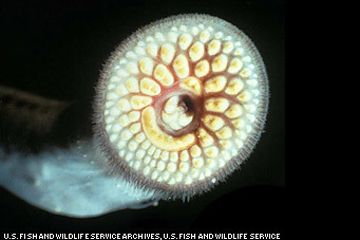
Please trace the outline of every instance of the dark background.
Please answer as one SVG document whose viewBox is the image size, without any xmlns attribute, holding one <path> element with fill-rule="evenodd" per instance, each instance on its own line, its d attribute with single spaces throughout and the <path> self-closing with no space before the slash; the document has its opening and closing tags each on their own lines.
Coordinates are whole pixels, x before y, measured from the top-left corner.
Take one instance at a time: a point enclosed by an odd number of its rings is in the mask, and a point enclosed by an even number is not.
<svg viewBox="0 0 360 240">
<path fill-rule="evenodd" d="M 0 231 L 106 231 L 117 232 L 124 231 L 159 230 L 238 231 L 284 232 L 286 201 L 285 187 L 284 106 L 284 1 L 277 0 L 249 1 L 203 1 L 199 0 L 187 1 L 132 1 L 50 1 L 46 3 L 7 1 L 1 3 L 0 16 L 0 60 L 1 67 L 0 84 L 13 87 L 55 99 L 81 102 L 83 106 L 82 116 L 89 118 L 95 85 L 104 63 L 116 46 L 138 28 L 151 22 L 171 15 L 183 13 L 205 13 L 219 17 L 232 23 L 245 32 L 254 42 L 263 58 L 268 73 L 271 97 L 267 122 L 264 133 L 249 160 L 224 183 L 217 186 L 214 190 L 194 198 L 188 203 L 177 201 L 160 202 L 159 206 L 138 210 L 125 210 L 90 219 L 75 219 L 53 215 L 31 206 L 14 196 L 4 189 L 0 189 Z"/>
</svg>

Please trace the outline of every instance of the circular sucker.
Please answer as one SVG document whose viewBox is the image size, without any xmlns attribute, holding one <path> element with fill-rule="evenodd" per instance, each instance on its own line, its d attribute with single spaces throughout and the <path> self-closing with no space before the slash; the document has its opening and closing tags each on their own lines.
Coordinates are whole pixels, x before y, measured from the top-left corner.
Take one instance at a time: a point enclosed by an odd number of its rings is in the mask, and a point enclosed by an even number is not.
<svg viewBox="0 0 360 240">
<path fill-rule="evenodd" d="M 154 189 L 168 198 L 186 198 L 208 190 L 235 170 L 250 154 L 259 138 L 264 125 L 268 104 L 268 82 L 264 64 L 261 57 L 253 43 L 243 32 L 233 25 L 221 19 L 207 15 L 189 14 L 170 17 L 153 23 L 140 29 L 119 45 L 110 58 L 105 67 L 97 88 L 95 111 L 95 133 L 102 149 L 107 155 L 110 172 L 122 175 L 142 188 Z"/>
</svg>

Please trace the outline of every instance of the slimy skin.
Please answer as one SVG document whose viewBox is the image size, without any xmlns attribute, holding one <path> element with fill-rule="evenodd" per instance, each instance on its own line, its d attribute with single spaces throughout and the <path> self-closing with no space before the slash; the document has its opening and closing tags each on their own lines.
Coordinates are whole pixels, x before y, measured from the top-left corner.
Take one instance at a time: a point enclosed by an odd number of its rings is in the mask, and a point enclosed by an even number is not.
<svg viewBox="0 0 360 240">
<path fill-rule="evenodd" d="M 138 209 L 158 204 L 157 203 L 161 196 L 156 196 L 153 191 L 136 187 L 131 183 L 122 178 L 116 178 L 107 174 L 103 165 L 103 156 L 96 149 L 92 141 L 77 141 L 70 149 L 55 148 L 49 149 L 39 154 L 26 154 L 19 152 L 5 153 L 0 146 L 0 186 L 4 187 L 12 193 L 33 205 L 54 214 L 79 218 L 94 217 L 115 211 L 128 208 Z"/>
<path fill-rule="evenodd" d="M 144 27 L 132 35 L 118 47 L 105 67 L 97 91 L 95 113 L 96 135 L 109 161 L 109 168 L 112 173 L 121 175 L 141 186 L 156 190 L 168 198 L 187 198 L 210 189 L 216 183 L 224 179 L 246 159 L 254 147 L 262 131 L 266 116 L 268 101 L 268 84 L 264 65 L 258 52 L 247 36 L 234 26 L 224 20 L 206 15 L 189 14 L 176 16 L 164 19 Z"/>
</svg>

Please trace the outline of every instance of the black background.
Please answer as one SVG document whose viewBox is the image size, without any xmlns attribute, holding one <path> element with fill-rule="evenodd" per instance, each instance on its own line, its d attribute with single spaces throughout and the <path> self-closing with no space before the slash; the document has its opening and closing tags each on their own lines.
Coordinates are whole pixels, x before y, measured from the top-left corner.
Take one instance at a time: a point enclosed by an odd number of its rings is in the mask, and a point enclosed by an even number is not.
<svg viewBox="0 0 360 240">
<path fill-rule="evenodd" d="M 245 32 L 254 42 L 263 58 L 268 73 L 271 97 L 267 122 L 264 133 L 249 160 L 224 183 L 207 193 L 196 197 L 186 204 L 180 201 L 160 202 L 159 206 L 138 210 L 125 210 L 90 219 L 75 219 L 53 215 L 31 206 L 14 196 L 4 189 L 0 189 L 1 222 L 0 230 L 5 231 L 128 231 L 190 230 L 225 231 L 252 231 L 271 232 L 284 231 L 286 203 L 285 185 L 284 92 L 284 1 L 227 1 L 223 0 L 219 1 L 135 1 L 50 1 L 46 3 L 8 1 L 2 3 L 0 15 L 1 22 L 0 59 L 1 69 L 0 84 L 17 88 L 44 96 L 62 100 L 75 100 L 82 103 L 84 107 L 83 115 L 89 116 L 95 85 L 104 63 L 116 46 L 138 28 L 151 22 L 171 15 L 183 13 L 205 13 L 222 18 L 232 23 Z"/>
</svg>

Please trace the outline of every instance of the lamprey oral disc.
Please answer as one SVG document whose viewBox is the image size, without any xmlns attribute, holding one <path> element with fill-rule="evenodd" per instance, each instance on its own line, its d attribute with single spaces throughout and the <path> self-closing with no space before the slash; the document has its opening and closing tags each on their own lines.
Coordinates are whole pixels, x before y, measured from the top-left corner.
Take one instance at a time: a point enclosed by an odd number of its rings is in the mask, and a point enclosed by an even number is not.
<svg viewBox="0 0 360 240">
<path fill-rule="evenodd" d="M 268 103 L 268 82 L 265 68 L 260 55 L 252 42 L 243 32 L 233 25 L 219 18 L 206 15 L 189 14 L 170 17 L 153 23 L 140 29 L 123 42 L 115 51 L 106 65 L 97 88 L 95 123 L 95 132 L 101 146 L 109 160 L 109 171 L 115 174 L 119 174 L 143 188 L 155 190 L 170 198 L 186 198 L 208 190 L 235 170 L 250 154 L 259 138 L 264 125 Z"/>
</svg>

